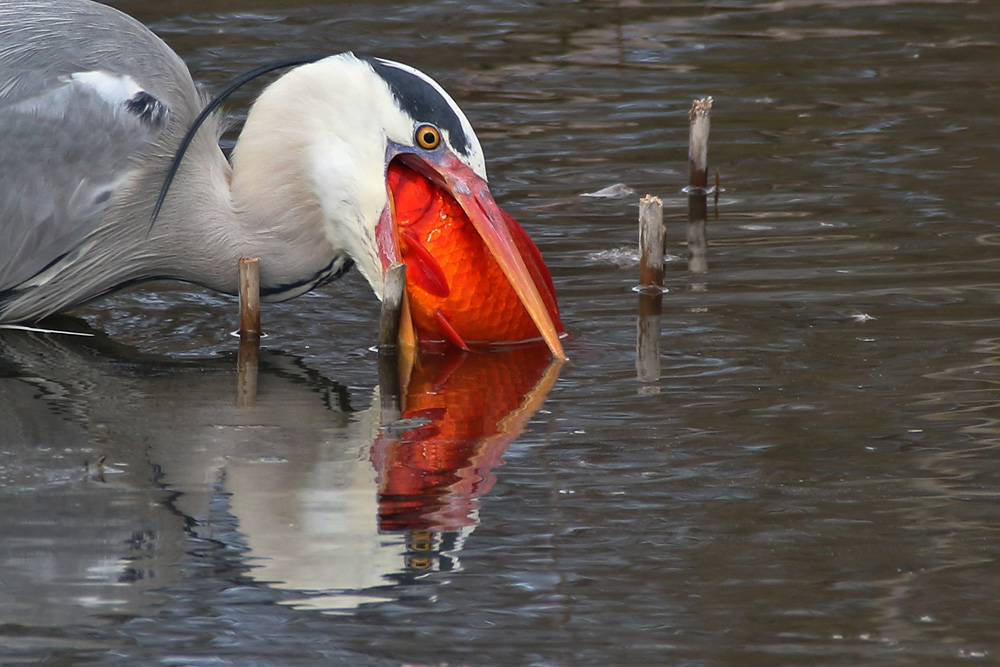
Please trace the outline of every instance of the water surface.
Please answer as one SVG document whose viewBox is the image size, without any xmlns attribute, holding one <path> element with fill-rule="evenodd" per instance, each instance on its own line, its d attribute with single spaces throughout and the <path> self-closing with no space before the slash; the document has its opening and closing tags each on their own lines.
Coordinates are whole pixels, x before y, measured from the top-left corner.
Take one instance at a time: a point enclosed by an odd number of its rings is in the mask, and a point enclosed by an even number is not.
<svg viewBox="0 0 1000 667">
<path fill-rule="evenodd" d="M 551 269 L 570 338 L 562 368 L 534 358 L 430 366 L 403 415 L 378 390 L 377 303 L 357 274 L 286 304 L 267 306 L 255 406 L 238 409 L 234 300 L 184 285 L 161 284 L 116 295 L 73 313 L 102 335 L 88 340 L 3 331 L 0 337 L 0 650 L 7 659 L 62 664 L 413 664 L 936 665 L 995 660 L 1000 576 L 998 426 L 997 152 L 996 7 L 986 2 L 837 1 L 672 3 L 599 1 L 373 3 L 119 0 L 175 47 L 208 89 L 261 62 L 293 54 L 352 50 L 407 62 L 435 76 L 466 109 L 484 145 L 494 194 L 536 240 Z M 664 198 L 670 256 L 662 305 L 659 379 L 639 382 L 636 372 L 637 199 L 648 192 Z M 687 110 L 693 98 L 714 96 L 709 160 L 725 188 L 708 227 L 708 273 L 689 274 L 685 257 Z M 619 183 L 635 193 L 608 199 L 582 196 Z M 251 92 L 230 108 L 241 119 Z"/>
</svg>

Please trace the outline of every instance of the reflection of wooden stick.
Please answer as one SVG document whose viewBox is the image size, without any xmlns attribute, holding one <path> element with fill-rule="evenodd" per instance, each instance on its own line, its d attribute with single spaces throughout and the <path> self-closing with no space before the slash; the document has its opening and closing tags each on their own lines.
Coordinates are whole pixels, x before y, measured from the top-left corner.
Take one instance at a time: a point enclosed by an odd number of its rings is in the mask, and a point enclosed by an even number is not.
<svg viewBox="0 0 1000 667">
<path fill-rule="evenodd" d="M 664 242 L 662 203 L 660 199 L 647 194 L 640 202 L 639 224 L 640 266 L 640 287 L 653 287 L 662 288 L 663 284 Z"/>
<path fill-rule="evenodd" d="M 380 407 L 380 424 L 386 425 L 398 420 L 402 415 L 403 410 L 399 371 L 399 360 L 396 352 L 396 347 L 391 348 L 380 348 L 378 355 L 378 372 Z"/>
<path fill-rule="evenodd" d="M 261 334 L 260 317 L 259 258 L 241 257 L 239 261 L 240 338 L 259 338 Z"/>
<path fill-rule="evenodd" d="M 693 273 L 707 273 L 707 242 L 706 238 L 708 171 L 707 158 L 712 98 L 708 97 L 693 101 L 689 114 L 690 124 L 689 159 L 688 218 L 687 242 L 689 253 L 689 271 Z"/>
<path fill-rule="evenodd" d="M 637 324 L 636 363 L 637 378 L 639 382 L 649 383 L 659 380 L 661 372 L 660 345 L 662 303 L 663 296 L 661 291 L 654 293 L 640 293 Z"/>
<path fill-rule="evenodd" d="M 238 355 L 238 369 L 236 407 L 249 407 L 254 405 L 257 391 L 258 360 L 259 352 L 259 338 L 254 336 L 241 337 Z"/>
<path fill-rule="evenodd" d="M 699 195 L 691 194 L 689 198 L 687 238 L 688 254 L 688 268 L 691 273 L 704 273 L 708 272 L 707 257 L 707 238 L 706 234 L 707 206 L 707 196 L 703 194 Z"/>
</svg>

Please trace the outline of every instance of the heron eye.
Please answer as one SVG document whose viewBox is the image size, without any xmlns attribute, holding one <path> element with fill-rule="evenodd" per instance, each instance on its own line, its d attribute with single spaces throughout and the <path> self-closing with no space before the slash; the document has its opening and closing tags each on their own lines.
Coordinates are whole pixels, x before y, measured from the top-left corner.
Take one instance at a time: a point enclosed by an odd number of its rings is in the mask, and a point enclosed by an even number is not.
<svg viewBox="0 0 1000 667">
<path fill-rule="evenodd" d="M 417 128 L 415 136 L 416 142 L 421 148 L 430 150 L 435 148 L 441 143 L 441 136 L 440 132 L 435 126 L 428 124 L 424 124 Z"/>
</svg>

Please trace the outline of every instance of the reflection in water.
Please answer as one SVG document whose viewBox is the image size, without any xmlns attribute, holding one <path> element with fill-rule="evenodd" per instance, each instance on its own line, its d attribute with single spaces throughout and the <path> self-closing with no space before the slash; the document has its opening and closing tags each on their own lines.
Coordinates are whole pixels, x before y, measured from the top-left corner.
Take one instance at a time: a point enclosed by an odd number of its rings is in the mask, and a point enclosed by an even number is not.
<svg viewBox="0 0 1000 667">
<path fill-rule="evenodd" d="M 495 478 L 491 470 L 501 463 L 502 453 L 544 401 L 558 374 L 559 365 L 551 361 L 547 347 L 536 346 L 486 354 L 420 357 L 403 392 L 402 421 L 382 424 L 381 392 L 376 392 L 368 409 L 354 414 L 345 429 L 326 434 L 314 458 L 303 463 L 284 458 L 230 459 L 225 466 L 225 489 L 232 494 L 231 505 L 255 561 L 254 577 L 280 588 L 311 592 L 293 601 L 294 606 L 332 611 L 393 597 L 392 581 L 406 581 L 426 571 L 455 569 L 455 554 L 478 521 L 478 499 L 492 487 Z"/>
<path fill-rule="evenodd" d="M 654 293 L 640 293 L 639 298 L 637 322 L 636 362 L 637 376 L 638 381 L 642 383 L 653 383 L 660 379 L 661 371 L 661 361 L 660 342 L 663 293 L 658 291 Z M 646 387 L 648 393 L 655 393 L 655 387 Z"/>
<path fill-rule="evenodd" d="M 491 488 L 495 480 L 491 470 L 501 463 L 502 454 L 543 402 L 555 381 L 560 365 L 552 364 L 546 347 L 535 346 L 488 354 L 424 357 L 414 370 L 406 392 L 403 417 L 415 425 L 397 436 L 385 431 L 376 439 L 372 456 L 379 473 L 379 522 L 382 530 L 455 530 L 476 524 L 477 499 Z"/>
<path fill-rule="evenodd" d="M 21 619 L 28 607 L 57 624 L 81 616 L 80 606 L 97 614 L 132 613 L 157 600 L 147 594 L 180 580 L 183 563 L 194 550 L 191 540 L 230 543 L 247 575 L 276 589 L 294 591 L 292 605 L 327 610 L 348 610 L 361 603 L 395 597 L 393 586 L 431 569 L 453 569 L 455 553 L 478 522 L 478 498 L 490 489 L 503 452 L 541 405 L 559 372 L 544 346 L 465 356 L 430 356 L 419 359 L 403 392 L 402 420 L 384 424 L 378 389 L 369 408 L 356 411 L 345 388 L 309 369 L 292 356 L 261 350 L 254 404 L 237 406 L 236 364 L 234 358 L 184 361 L 148 358 L 99 336 L 89 340 L 0 330 L 0 408 L 6 416 L 0 429 L 7 460 L 0 468 L 4 480 L 17 480 L 16 490 L 4 497 L 4 541 L 0 551 L 0 623 Z M 218 520 L 220 498 L 237 529 L 226 532 Z"/>
<path fill-rule="evenodd" d="M 917 405 L 922 412 L 922 419 L 933 425 L 943 425 L 953 429 L 965 439 L 962 447 L 952 447 L 924 453 L 921 459 L 924 466 L 937 474 L 916 481 L 917 485 L 942 497 L 995 496 L 997 491 L 991 486 L 985 493 L 979 486 L 979 481 L 968 473 L 970 465 L 976 469 L 975 460 L 982 459 L 981 469 L 996 459 L 1000 437 L 1000 394 L 997 390 L 1000 376 L 1000 338 L 985 338 L 972 342 L 970 351 L 980 356 L 974 364 L 966 363 L 930 373 L 925 376 L 935 382 L 935 386 L 947 388 L 921 394 Z"/>
<path fill-rule="evenodd" d="M 552 271 L 574 340 L 574 364 L 563 370 L 544 449 L 518 450 L 517 464 L 502 468 L 461 555 L 462 572 L 430 575 L 403 589 L 405 561 L 425 552 L 439 569 L 469 528 L 382 532 L 372 442 L 424 426 L 421 420 L 390 425 L 369 411 L 372 357 L 353 369 L 379 312 L 358 275 L 267 312 L 275 339 L 351 390 L 308 370 L 293 356 L 262 352 L 256 406 L 234 411 L 235 359 L 162 362 L 108 347 L 21 335 L 0 341 L 0 662 L 313 665 L 452 664 L 946 665 L 997 660 L 996 601 L 1000 596 L 1000 438 L 1000 266 L 994 96 L 998 3 L 822 0 L 707 3 L 620 2 L 620 22 L 614 1 L 499 3 L 422 2 L 113 0 L 163 32 L 210 89 L 266 59 L 351 48 L 411 63 L 446 81 L 473 118 L 491 162 L 491 180 L 528 223 Z M 713 134 L 712 158 L 725 180 L 721 220 L 711 219 L 710 272 L 688 274 L 687 256 L 668 264 L 658 381 L 636 383 L 633 200 L 578 196 L 615 183 L 665 195 L 671 244 L 684 243 L 684 198 L 677 194 L 690 98 L 708 94 L 726 102 Z M 232 302 L 180 284 L 116 294 L 83 312 L 116 339 L 183 355 L 235 347 L 217 330 Z M 340 591 L 296 563 L 314 553 L 317 573 L 351 518 L 363 518 L 390 576 L 365 589 L 347 572 Z M 388 597 L 405 590 L 399 599 L 342 619 L 273 605 L 283 598 L 348 607 L 338 592 Z M 360 475 L 355 514 L 325 526 L 307 504 L 348 496 L 340 477 Z M 329 531 L 326 545 L 296 535 L 287 545 L 266 543 L 281 515 L 307 536 Z M 83 463 L 107 455 L 102 482 L 87 476 Z M 326 650 L 343 644 L 357 655 L 329 661 Z M 258 86 L 229 106 L 238 115 Z M 333 335 L 354 354 L 330 348 Z"/>
</svg>

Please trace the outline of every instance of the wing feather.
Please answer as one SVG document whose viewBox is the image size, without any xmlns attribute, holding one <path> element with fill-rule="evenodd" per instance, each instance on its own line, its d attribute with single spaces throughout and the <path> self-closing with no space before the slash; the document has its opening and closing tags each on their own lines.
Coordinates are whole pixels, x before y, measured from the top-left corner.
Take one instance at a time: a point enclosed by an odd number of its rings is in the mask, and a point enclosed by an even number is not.
<svg viewBox="0 0 1000 667">
<path fill-rule="evenodd" d="M 203 103 L 182 60 L 141 23 L 107 6 L 85 0 L 0 0 L 0 320 L 11 316 L 36 317 L 113 286 L 116 275 L 94 277 L 94 284 L 60 288 L 47 296 L 28 297 L 28 288 L 42 284 L 85 253 L 87 244 L 97 233 L 106 234 L 122 216 L 147 221 L 152 202 L 134 198 L 136 192 L 154 191 L 184 130 Z M 24 303 L 9 311 L 16 300 Z"/>
<path fill-rule="evenodd" d="M 123 101 L 104 97 L 92 85 L 71 79 L 42 94 L 6 108 L 0 105 L 0 210 L 0 291 L 14 288 L 77 246 L 97 227 L 116 192 L 126 186 L 135 167 L 131 157 L 151 148 L 160 132 L 161 125 L 146 121 L 128 108 L 129 100 L 144 91 L 138 90 Z"/>
</svg>

